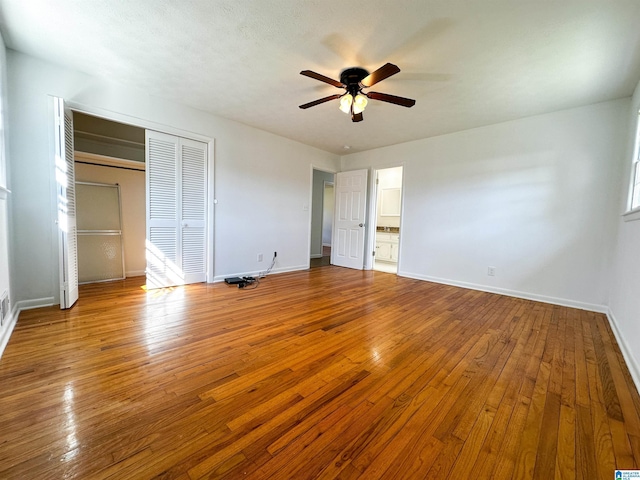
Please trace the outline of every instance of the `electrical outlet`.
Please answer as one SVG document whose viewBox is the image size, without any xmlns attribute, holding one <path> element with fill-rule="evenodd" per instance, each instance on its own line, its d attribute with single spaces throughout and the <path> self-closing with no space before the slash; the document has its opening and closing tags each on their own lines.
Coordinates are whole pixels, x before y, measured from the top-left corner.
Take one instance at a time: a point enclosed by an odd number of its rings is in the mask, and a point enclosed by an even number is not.
<svg viewBox="0 0 640 480">
<path fill-rule="evenodd" d="M 258 262 L 262 262 L 263 260 L 263 254 L 261 253 L 260 252 L 257 256 L 257 260 Z"/>
<path fill-rule="evenodd" d="M 489 266 L 487 271 L 487 275 L 490 276 L 495 276 L 496 274 L 496 267 L 492 266 Z"/>
</svg>

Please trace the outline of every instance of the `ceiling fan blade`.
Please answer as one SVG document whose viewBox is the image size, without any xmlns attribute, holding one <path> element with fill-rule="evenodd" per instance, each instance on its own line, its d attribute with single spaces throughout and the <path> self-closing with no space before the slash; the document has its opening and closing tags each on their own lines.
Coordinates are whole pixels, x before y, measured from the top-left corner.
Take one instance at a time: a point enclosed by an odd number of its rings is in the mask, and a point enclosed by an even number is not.
<svg viewBox="0 0 640 480">
<path fill-rule="evenodd" d="M 352 114 L 352 122 L 359 122 L 363 120 L 363 115 L 361 111 L 360 113 L 354 114 Z"/>
<path fill-rule="evenodd" d="M 387 63 L 381 67 L 367 76 L 360 82 L 363 87 L 370 87 L 379 82 L 401 71 L 395 64 Z"/>
<path fill-rule="evenodd" d="M 300 72 L 300 74 L 329 84 L 338 88 L 342 88 L 345 86 L 340 82 L 320 74 L 309 70 L 305 70 Z"/>
<path fill-rule="evenodd" d="M 411 107 L 415 105 L 416 101 L 412 99 L 376 92 L 367 92 L 366 95 L 369 98 L 376 100 L 387 102 L 406 107 Z"/>
<path fill-rule="evenodd" d="M 299 106 L 299 108 L 304 109 L 305 109 L 324 103 L 341 97 L 343 95 L 339 94 L 334 94 L 336 95 L 333 95 L 316 100 Z"/>
</svg>

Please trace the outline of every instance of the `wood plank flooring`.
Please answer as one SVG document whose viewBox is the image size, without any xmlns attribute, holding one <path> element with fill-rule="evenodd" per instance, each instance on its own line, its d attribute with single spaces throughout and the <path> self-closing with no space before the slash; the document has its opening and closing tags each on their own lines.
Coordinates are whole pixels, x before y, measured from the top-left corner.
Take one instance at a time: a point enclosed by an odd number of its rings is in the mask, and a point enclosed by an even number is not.
<svg viewBox="0 0 640 480">
<path fill-rule="evenodd" d="M 82 287 L 78 304 L 70 311 L 48 308 L 23 312 L 0 362 L 0 479 L 197 479 L 201 478 L 300 479 L 613 479 L 615 469 L 640 469 L 640 400 L 604 315 L 403 278 L 384 273 L 355 271 L 331 266 L 265 278 L 256 290 L 242 290 L 222 284 L 193 286 L 144 292 L 141 278 Z"/>
</svg>

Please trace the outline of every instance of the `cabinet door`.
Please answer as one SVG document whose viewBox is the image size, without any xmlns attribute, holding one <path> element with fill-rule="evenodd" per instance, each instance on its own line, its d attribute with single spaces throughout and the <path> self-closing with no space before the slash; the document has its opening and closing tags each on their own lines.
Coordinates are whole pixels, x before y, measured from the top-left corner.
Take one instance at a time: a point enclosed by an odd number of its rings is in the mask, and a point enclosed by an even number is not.
<svg viewBox="0 0 640 480">
<path fill-rule="evenodd" d="M 391 258 L 391 244 L 387 242 L 381 242 L 376 245 L 377 249 L 376 258 L 379 260 L 390 260 Z"/>
<path fill-rule="evenodd" d="M 394 244 L 390 244 L 390 259 L 395 262 L 399 261 L 398 260 L 398 255 L 399 245 L 396 243 L 392 243 Z"/>
</svg>

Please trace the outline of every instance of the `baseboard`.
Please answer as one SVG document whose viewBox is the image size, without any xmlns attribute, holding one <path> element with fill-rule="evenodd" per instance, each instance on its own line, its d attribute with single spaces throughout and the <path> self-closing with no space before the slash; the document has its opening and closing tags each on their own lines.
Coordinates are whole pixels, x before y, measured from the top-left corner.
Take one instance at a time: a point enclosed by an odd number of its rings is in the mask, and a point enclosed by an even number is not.
<svg viewBox="0 0 640 480">
<path fill-rule="evenodd" d="M 55 301 L 53 297 L 45 297 L 45 298 L 26 300 L 21 301 L 17 302 L 15 306 L 18 312 L 18 313 L 22 311 L 36 308 L 47 307 L 55 305 Z"/>
<path fill-rule="evenodd" d="M 126 278 L 133 277 L 144 276 L 146 275 L 146 271 L 144 270 L 141 270 L 137 271 L 129 271 L 125 272 L 125 276 Z"/>
<path fill-rule="evenodd" d="M 17 322 L 20 314 L 23 310 L 27 310 L 44 307 L 49 307 L 55 305 L 54 297 L 47 297 L 43 298 L 19 301 L 14 304 L 9 316 L 9 321 L 2 328 L 0 335 L 0 357 L 1 357 Z"/>
<path fill-rule="evenodd" d="M 311 254 L 310 257 L 311 259 L 322 258 L 323 255 L 321 254 Z"/>
<path fill-rule="evenodd" d="M 260 270 L 258 271 L 226 274 L 224 275 L 218 275 L 214 277 L 213 283 L 223 282 L 225 278 L 234 277 L 252 276 L 257 277 L 260 273 L 266 270 Z M 306 270 L 309 268 L 308 265 L 299 265 L 301 266 L 283 267 L 279 268 L 275 268 L 271 271 L 269 275 L 285 273 L 297 271 Z"/>
<path fill-rule="evenodd" d="M 628 345 L 619 329 L 617 321 L 612 311 L 608 309 L 607 313 L 607 318 L 614 334 L 623 356 L 627 367 L 631 375 L 633 381 L 638 392 L 640 392 L 640 368 Z"/>
<path fill-rule="evenodd" d="M 325 247 L 331 247 L 331 243 L 323 243 L 322 246 Z"/>
<path fill-rule="evenodd" d="M 0 328 L 0 358 L 1 358 L 7 345 L 16 324 L 19 313 L 15 305 L 10 312 L 5 320 L 4 324 Z"/>
<path fill-rule="evenodd" d="M 427 281 L 491 293 L 503 295 L 562 306 L 574 308 L 606 314 L 609 308 L 605 305 L 594 304 L 549 296 L 533 294 L 526 292 L 500 288 L 477 284 L 456 281 L 412 273 L 403 271 L 399 271 L 398 276 Z"/>
</svg>

